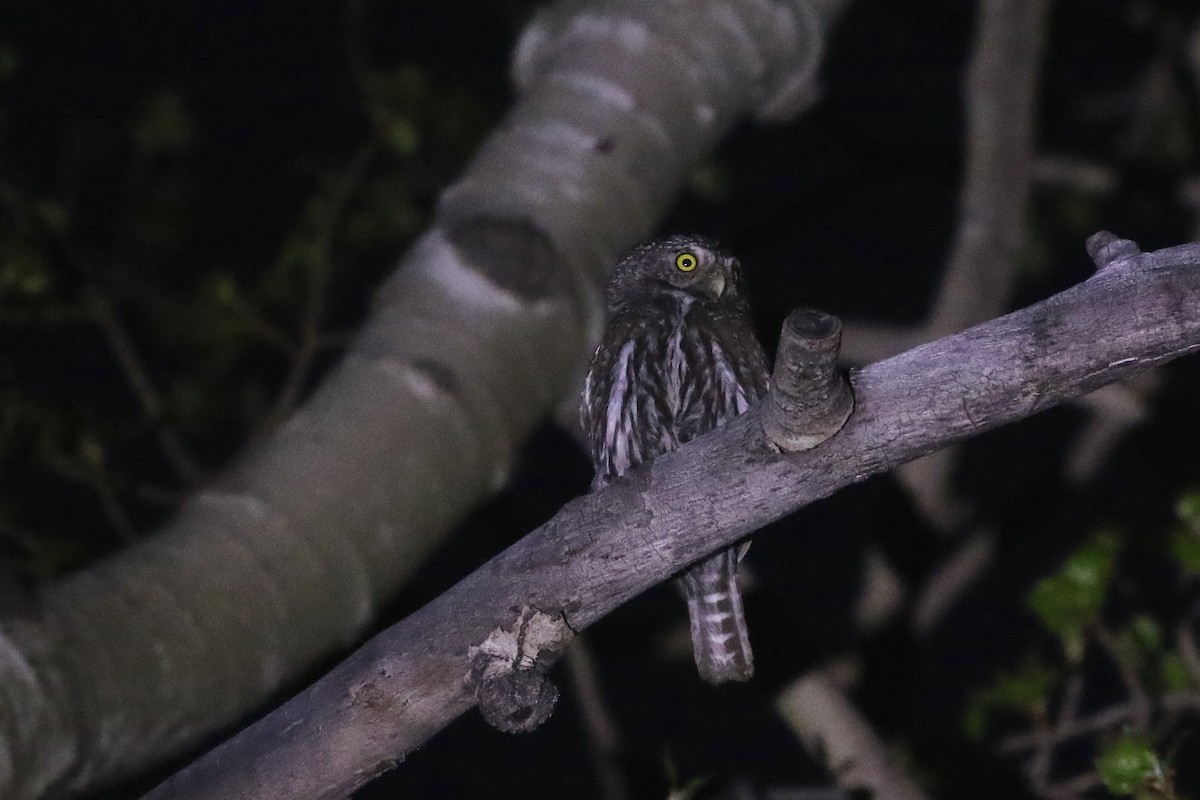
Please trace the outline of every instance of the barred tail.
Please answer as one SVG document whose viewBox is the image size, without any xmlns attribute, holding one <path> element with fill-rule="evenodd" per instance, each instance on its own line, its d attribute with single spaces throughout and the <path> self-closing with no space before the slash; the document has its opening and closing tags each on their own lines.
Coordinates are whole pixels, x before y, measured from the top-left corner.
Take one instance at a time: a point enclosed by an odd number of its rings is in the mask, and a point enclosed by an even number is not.
<svg viewBox="0 0 1200 800">
<path fill-rule="evenodd" d="M 676 580 L 684 594 L 688 605 L 695 662 L 701 678 L 707 682 L 717 684 L 732 680 L 745 681 L 753 676 L 753 659 L 737 579 L 737 565 L 745 551 L 744 545 L 722 551 L 692 566 Z"/>
</svg>

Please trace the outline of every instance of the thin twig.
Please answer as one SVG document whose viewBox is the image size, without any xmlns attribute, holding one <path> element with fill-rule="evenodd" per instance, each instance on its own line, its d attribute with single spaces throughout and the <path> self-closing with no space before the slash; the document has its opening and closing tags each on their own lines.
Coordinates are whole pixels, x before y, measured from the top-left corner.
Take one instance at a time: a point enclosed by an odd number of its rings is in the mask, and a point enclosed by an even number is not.
<svg viewBox="0 0 1200 800">
<path fill-rule="evenodd" d="M 1106 651 L 1116 667 L 1127 692 L 1131 709 L 1131 721 L 1136 728 L 1144 730 L 1149 727 L 1152 704 L 1135 666 L 1129 663 L 1127 657 L 1122 653 L 1120 645 L 1114 634 L 1099 623 L 1092 630 L 1094 640 Z"/>
<path fill-rule="evenodd" d="M 150 376 L 112 306 L 95 281 L 89 279 L 89 265 L 78 258 L 66 237 L 13 188 L 6 184 L 0 184 L 0 202 L 47 252 L 48 257 L 61 268 L 81 282 L 84 311 L 99 328 L 117 360 L 125 379 L 151 425 L 163 454 L 181 479 L 193 486 L 202 482 L 205 476 L 183 441 L 167 423 L 164 404 Z"/>
<path fill-rule="evenodd" d="M 1035 718 L 1035 750 L 1028 766 L 1027 772 L 1032 786 L 1037 793 L 1043 794 L 1049 785 L 1049 780 L 1054 764 L 1054 757 L 1056 746 L 1063 738 L 1063 732 L 1070 728 L 1075 722 L 1083 692 L 1084 684 L 1082 676 L 1073 670 L 1066 683 L 1057 717 L 1051 725 Z"/>
<path fill-rule="evenodd" d="M 1200 648 L 1198 648 L 1194 631 L 1194 619 L 1190 618 L 1180 622 L 1176 629 L 1176 641 L 1181 658 L 1195 684 L 1200 685 Z"/>
<path fill-rule="evenodd" d="M 1056 746 L 1071 739 L 1108 732 L 1130 722 L 1134 713 L 1132 703 L 1124 702 L 1087 716 L 1076 719 L 1069 724 L 1056 726 L 1052 733 L 1052 743 Z M 1169 692 L 1158 699 L 1158 706 L 1164 712 L 1200 712 L 1200 692 Z M 1006 737 L 996 745 L 996 752 L 1002 755 L 1011 755 L 1032 749 L 1040 745 L 1036 732 L 1024 732 Z"/>
<path fill-rule="evenodd" d="M 1100 786 L 1102 782 L 1099 775 L 1093 771 L 1065 780 L 1045 785 L 1039 793 L 1048 800 L 1074 800 L 1089 791 Z"/>
<path fill-rule="evenodd" d="M 102 332 L 142 410 L 150 422 L 162 452 L 180 477 L 189 484 L 196 485 L 205 480 L 205 473 L 192 456 L 183 441 L 165 421 L 166 415 L 164 404 L 137 351 L 108 300 L 95 285 L 84 288 L 84 300 L 93 319 Z"/>
<path fill-rule="evenodd" d="M 333 239 L 346 208 L 361 185 L 363 176 L 382 149 L 379 138 L 372 138 L 361 146 L 335 183 L 328 208 L 318 226 L 313 246 L 315 253 L 313 265 L 307 272 L 305 303 L 300 323 L 300 338 L 295 350 L 288 374 L 277 396 L 272 410 L 265 419 L 268 426 L 276 424 L 294 408 L 309 378 L 313 362 L 321 351 L 324 339 L 321 328 L 325 311 L 325 303 L 332 267 Z"/>
</svg>

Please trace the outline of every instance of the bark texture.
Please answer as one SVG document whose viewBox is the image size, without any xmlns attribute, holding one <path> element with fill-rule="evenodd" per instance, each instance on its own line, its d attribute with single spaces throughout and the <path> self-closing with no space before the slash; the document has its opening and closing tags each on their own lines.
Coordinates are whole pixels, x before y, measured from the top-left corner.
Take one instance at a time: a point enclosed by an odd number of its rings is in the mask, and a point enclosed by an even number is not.
<svg viewBox="0 0 1200 800">
<path fill-rule="evenodd" d="M 735 121 L 749 114 L 780 118 L 804 106 L 819 58 L 822 25 L 846 0 L 742 0 L 654 3 L 597 0 L 560 3 L 535 18 L 519 43 L 514 65 L 521 98 L 461 177 L 442 197 L 433 228 L 412 247 L 381 291 L 369 322 L 336 371 L 272 437 L 250 448 L 238 465 L 188 502 L 167 528 L 121 555 L 37 590 L 28 614 L 5 618 L 0 629 L 0 796 L 14 800 L 69 793 L 132 773 L 230 725 L 309 671 L 319 660 L 354 643 L 376 611 L 439 541 L 474 505 L 503 484 L 517 443 L 576 384 L 599 326 L 598 286 L 617 252 L 650 232 L 691 167 Z M 441 707 L 442 697 L 409 697 L 412 709 Z M 358 700 L 390 714 L 396 698 L 374 706 L 366 687 Z"/>
<path fill-rule="evenodd" d="M 1200 349 L 1200 243 L 1144 254 L 1102 234 L 1089 241 L 1102 268 L 1090 280 L 1029 307 L 872 365 L 853 376 L 855 410 L 840 433 L 811 450 L 781 455 L 765 440 L 756 409 L 592 494 L 571 502 L 556 516 L 411 617 L 378 636 L 315 685 L 172 778 L 148 796 L 148 800 L 188 800 L 342 798 L 407 755 L 475 702 L 467 683 L 472 651 L 500 631 L 511 631 L 525 609 L 535 609 L 578 632 L 635 595 L 704 556 L 815 500 L 944 446 L 1030 415 Z M 567 642 L 558 639 L 536 658 L 553 658 Z"/>
</svg>

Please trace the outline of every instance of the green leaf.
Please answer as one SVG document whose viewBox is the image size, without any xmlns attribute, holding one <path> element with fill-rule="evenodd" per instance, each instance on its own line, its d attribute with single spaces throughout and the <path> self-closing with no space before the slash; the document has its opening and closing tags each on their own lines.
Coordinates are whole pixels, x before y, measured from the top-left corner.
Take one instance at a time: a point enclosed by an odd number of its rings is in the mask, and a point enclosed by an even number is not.
<svg viewBox="0 0 1200 800">
<path fill-rule="evenodd" d="M 1178 653 L 1170 652 L 1164 655 L 1158 665 L 1159 678 L 1164 689 L 1168 691 L 1180 691 L 1194 689 L 1195 685 L 1193 677 L 1184 660 Z"/>
<path fill-rule="evenodd" d="M 1028 596 L 1028 604 L 1046 627 L 1062 638 L 1070 656 L 1075 657 L 1081 654 L 1083 629 L 1099 617 L 1113 569 L 1119 542 L 1115 534 L 1104 531 L 1076 550 L 1066 561 L 1058 573 L 1047 577 L 1037 583 Z"/>
<path fill-rule="evenodd" d="M 1027 710 L 1044 702 L 1046 696 L 1056 684 L 1057 672 L 1049 666 L 1035 659 L 1027 659 L 1020 664 L 1014 672 L 1000 675 L 990 688 L 989 695 L 994 705 L 1020 710 Z"/>
<path fill-rule="evenodd" d="M 0 80 L 11 78 L 16 73 L 20 66 L 20 57 L 16 49 L 11 45 L 7 43 L 0 43 Z"/>
<path fill-rule="evenodd" d="M 173 90 L 162 90 L 151 98 L 139 111 L 133 125 L 133 136 L 139 148 L 150 153 L 176 153 L 188 150 L 195 139 L 195 122 L 181 95 Z"/>
<path fill-rule="evenodd" d="M 60 233 L 66 232 L 70 226 L 71 218 L 69 210 L 61 203 L 49 200 L 42 200 L 35 204 L 34 209 L 41 223 L 53 231 Z"/>
<path fill-rule="evenodd" d="M 984 704 L 973 700 L 968 706 L 964 715 L 963 726 L 964 731 L 969 738 L 977 741 L 983 739 L 990 721 L 989 708 Z"/>
<path fill-rule="evenodd" d="M 1133 643 L 1140 652 L 1152 655 L 1161 651 L 1163 644 L 1163 635 L 1159 623 L 1152 617 L 1146 614 L 1139 614 L 1133 618 L 1129 630 Z"/>
<path fill-rule="evenodd" d="M 33 298 L 44 294 L 50 286 L 50 272 L 47 264 L 39 254 L 30 248 L 18 245 L 0 246 L 0 296 Z"/>
<path fill-rule="evenodd" d="M 81 435 L 78 445 L 78 457 L 80 462 L 94 469 L 103 469 L 106 461 L 105 446 L 101 440 L 90 432 L 85 432 Z"/>
<path fill-rule="evenodd" d="M 965 731 L 973 738 L 982 738 L 990 721 L 990 712 L 996 710 L 1012 711 L 1028 716 L 1045 707 L 1047 697 L 1058 683 L 1058 671 L 1034 657 L 1028 657 L 1011 671 L 998 674 L 990 684 L 975 695 L 968 707 L 963 724 Z"/>
<path fill-rule="evenodd" d="M 670 787 L 666 800 L 690 800 L 712 780 L 710 776 L 698 776 L 684 780 L 679 773 L 679 769 L 669 750 L 663 753 L 663 771 Z"/>
<path fill-rule="evenodd" d="M 1200 576 L 1200 531 L 1188 528 L 1178 528 L 1171 536 L 1171 552 L 1182 570 L 1193 576 Z"/>
<path fill-rule="evenodd" d="M 1162 765 L 1144 735 L 1136 732 L 1126 732 L 1118 739 L 1106 747 L 1096 760 L 1096 766 L 1101 778 L 1111 793 L 1118 795 L 1131 795 L 1148 783 L 1163 774 Z"/>
<path fill-rule="evenodd" d="M 386 139 L 389 146 L 400 155 L 407 156 L 414 155 L 419 149 L 421 145 L 421 132 L 412 119 L 405 117 L 398 117 L 390 121 L 386 128 Z"/>
<path fill-rule="evenodd" d="M 1182 496 L 1176 503 L 1176 514 L 1179 519 L 1194 530 L 1200 533 L 1200 491 L 1190 491 Z"/>
</svg>

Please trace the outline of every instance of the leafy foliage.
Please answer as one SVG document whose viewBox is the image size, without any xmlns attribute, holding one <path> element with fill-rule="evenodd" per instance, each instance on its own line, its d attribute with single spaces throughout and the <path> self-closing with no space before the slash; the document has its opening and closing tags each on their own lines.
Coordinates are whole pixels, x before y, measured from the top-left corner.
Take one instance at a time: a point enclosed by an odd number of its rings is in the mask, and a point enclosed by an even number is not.
<svg viewBox="0 0 1200 800">
<path fill-rule="evenodd" d="M 18 170 L 0 173 L 0 325 L 11 343 L 0 354 L 4 393 L 0 430 L 0 469 L 14 478 L 0 488 L 0 549 L 10 568 L 36 575 L 55 574 L 111 548 L 164 519 L 192 487 L 221 465 L 247 437 L 272 427 L 296 404 L 348 339 L 369 303 L 369 292 L 428 219 L 434 195 L 469 153 L 493 119 L 494 110 L 470 92 L 444 84 L 413 64 L 362 70 L 356 77 L 358 134 L 350 153 L 292 151 L 290 169 L 301 176 L 306 197 L 289 213 L 255 220 L 254 239 L 275 244 L 260 262 L 226 260 L 207 243 L 214 196 L 228 190 L 203 168 L 223 120 L 185 84 L 151 87 L 131 102 L 130 114 L 114 117 L 77 112 L 55 157 L 64 166 L 56 182 Z M 0 82 L 22 80 L 20 52 L 0 42 Z M 284 200 L 282 186 L 259 203 Z M 37 498 L 49 494 L 59 501 L 49 506 Z M 75 188 L 85 183 L 91 187 L 84 197 Z"/>
<path fill-rule="evenodd" d="M 1027 718 L 1043 716 L 1046 710 L 1046 699 L 1059 684 L 1060 678 L 1058 671 L 1051 665 L 1030 657 L 1013 670 L 997 675 L 991 684 L 976 694 L 967 709 L 964 725 L 967 734 L 975 739 L 980 739 L 987 733 L 990 722 L 996 712 L 1006 712 Z"/>
<path fill-rule="evenodd" d="M 1121 569 L 1122 539 L 1114 530 L 1101 530 L 1069 554 L 1058 570 L 1034 584 L 1026 600 L 1044 628 L 1057 639 L 1060 664 L 1028 655 L 1015 670 L 998 675 L 989 686 L 976 692 L 963 719 L 964 731 L 978 740 L 993 734 L 1003 712 L 1011 730 L 1013 719 L 1024 719 L 1036 732 L 1017 739 L 1037 753 L 1033 760 L 1049 767 L 1060 748 L 1083 738 L 1091 739 L 1096 753 L 1094 760 L 1097 779 L 1114 795 L 1142 798 L 1175 798 L 1174 775 L 1161 755 L 1161 743 L 1177 736 L 1172 697 L 1194 704 L 1200 675 L 1193 638 L 1194 614 L 1186 613 L 1173 627 L 1170 619 L 1138 609 L 1136 598 L 1123 597 L 1119 613 L 1110 601 Z M 1175 506 L 1180 527 L 1164 540 L 1180 580 L 1176 590 L 1184 594 L 1194 574 L 1194 540 L 1200 509 L 1194 492 L 1187 492 Z M 1089 682 L 1097 682 L 1096 660 L 1107 661 L 1121 677 L 1124 698 L 1088 716 L 1079 703 L 1087 696 Z M 1056 793 L 1045 785 L 1034 785 L 1041 795 Z"/>
<path fill-rule="evenodd" d="M 1082 658 L 1085 639 L 1085 629 L 1099 618 L 1112 573 L 1120 539 L 1112 532 L 1102 532 L 1072 554 L 1057 573 L 1041 580 L 1030 593 L 1029 604 L 1047 628 L 1059 636 L 1069 660 L 1077 661 Z"/>
<path fill-rule="evenodd" d="M 1109 791 L 1118 796 L 1138 795 L 1139 797 L 1146 796 L 1144 792 L 1150 785 L 1162 778 L 1164 771 L 1162 764 L 1144 734 L 1126 732 L 1105 748 L 1096 760 L 1096 766 L 1102 780 Z"/>
</svg>

